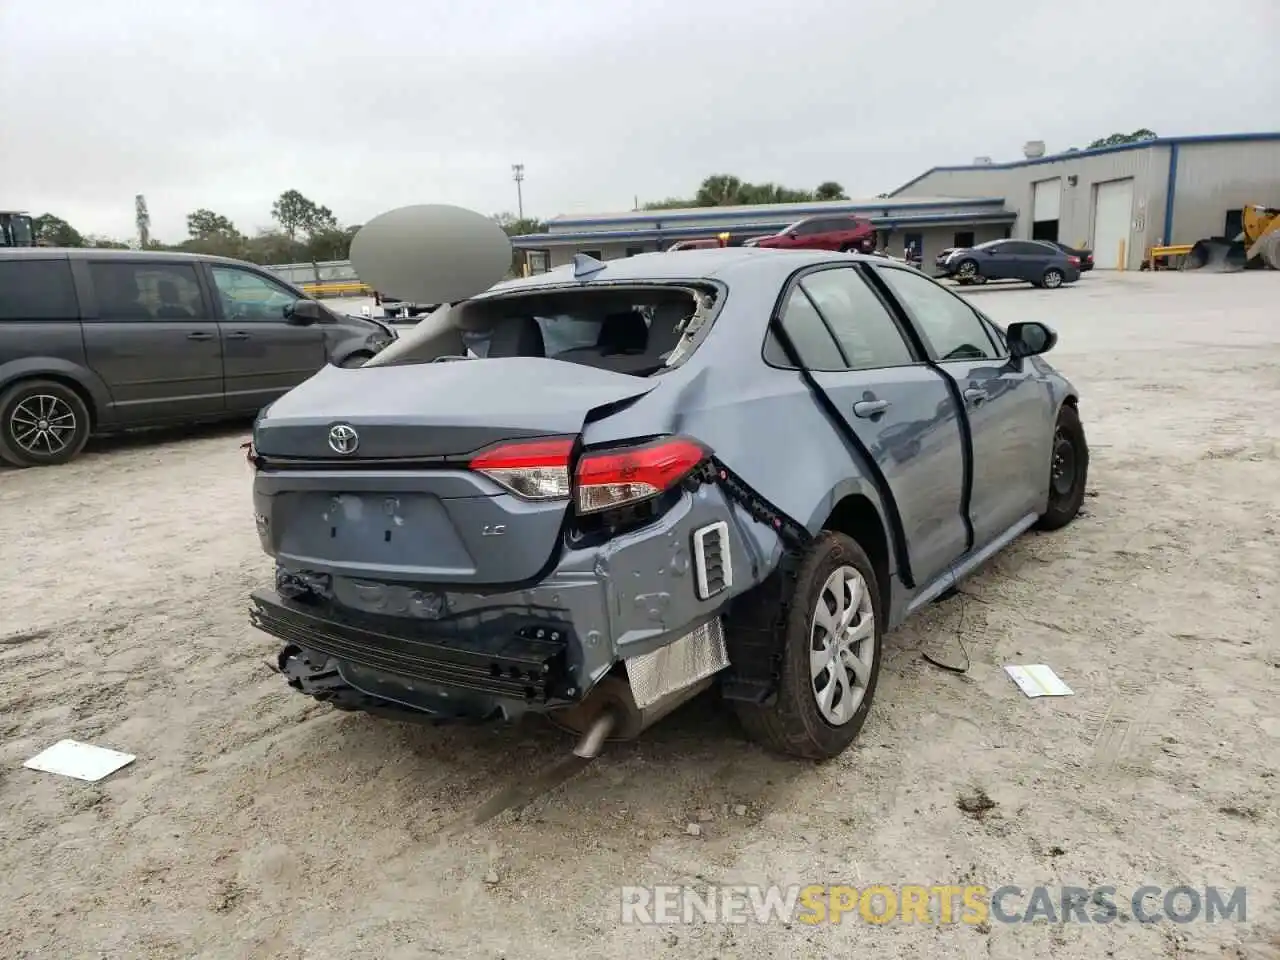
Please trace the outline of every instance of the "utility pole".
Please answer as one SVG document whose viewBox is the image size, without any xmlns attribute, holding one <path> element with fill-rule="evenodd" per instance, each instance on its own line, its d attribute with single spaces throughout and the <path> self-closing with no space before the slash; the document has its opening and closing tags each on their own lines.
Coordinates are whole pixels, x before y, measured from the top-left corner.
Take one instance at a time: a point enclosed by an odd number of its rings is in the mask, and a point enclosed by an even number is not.
<svg viewBox="0 0 1280 960">
<path fill-rule="evenodd" d="M 517 189 L 518 211 L 518 219 L 522 221 L 523 216 L 522 184 L 524 177 L 524 164 L 512 164 L 513 179 L 516 184 Z"/>
</svg>

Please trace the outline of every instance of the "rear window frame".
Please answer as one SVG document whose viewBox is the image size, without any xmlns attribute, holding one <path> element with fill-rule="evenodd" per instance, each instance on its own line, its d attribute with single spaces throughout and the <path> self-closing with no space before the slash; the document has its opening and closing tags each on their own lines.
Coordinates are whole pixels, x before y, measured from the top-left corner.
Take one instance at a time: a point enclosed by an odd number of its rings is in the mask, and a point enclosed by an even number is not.
<svg viewBox="0 0 1280 960">
<path fill-rule="evenodd" d="M 690 296 L 703 295 L 714 292 L 715 300 L 705 319 L 691 338 L 689 347 L 675 364 L 667 364 L 647 375 L 652 378 L 682 367 L 696 354 L 715 325 L 729 296 L 729 287 L 722 281 L 710 278 L 680 279 L 664 279 L 657 280 L 615 280 L 583 281 L 549 284 L 539 284 L 533 287 L 495 290 L 455 303 L 454 307 L 499 301 L 513 301 L 526 298 L 536 299 L 548 295 L 581 292 L 592 290 L 651 290 L 656 288 L 681 291 Z"/>
</svg>

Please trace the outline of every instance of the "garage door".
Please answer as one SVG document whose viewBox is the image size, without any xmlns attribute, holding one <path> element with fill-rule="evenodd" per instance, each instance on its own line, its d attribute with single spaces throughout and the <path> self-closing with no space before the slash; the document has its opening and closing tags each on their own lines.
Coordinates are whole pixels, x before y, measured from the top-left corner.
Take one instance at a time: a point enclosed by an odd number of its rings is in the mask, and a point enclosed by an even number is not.
<svg viewBox="0 0 1280 960">
<path fill-rule="evenodd" d="M 1124 257 L 1128 257 L 1133 198 L 1133 181 L 1131 178 L 1100 183 L 1095 186 L 1093 221 L 1093 247 L 1096 269 L 1121 269 L 1122 243 L 1124 244 Z"/>
<path fill-rule="evenodd" d="M 1059 239 L 1059 216 L 1061 185 L 1060 177 L 1033 183 L 1032 222 L 1032 239 L 1054 242 Z"/>
<path fill-rule="evenodd" d="M 1033 217 L 1035 222 L 1054 221 L 1059 220 L 1061 188 L 1061 181 L 1059 177 L 1049 180 L 1041 181 L 1034 184 L 1033 210 Z"/>
</svg>

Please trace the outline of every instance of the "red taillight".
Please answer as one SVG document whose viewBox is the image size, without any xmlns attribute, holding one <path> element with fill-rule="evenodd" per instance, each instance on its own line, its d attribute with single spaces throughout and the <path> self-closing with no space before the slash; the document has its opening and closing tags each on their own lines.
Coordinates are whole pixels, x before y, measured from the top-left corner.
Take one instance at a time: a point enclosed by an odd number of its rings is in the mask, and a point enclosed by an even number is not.
<svg viewBox="0 0 1280 960">
<path fill-rule="evenodd" d="M 668 438 L 633 447 L 585 454 L 578 463 L 574 485 L 577 511 L 582 514 L 593 513 L 641 502 L 665 492 L 682 480 L 709 455 L 707 449 L 689 438 Z"/>
<path fill-rule="evenodd" d="M 567 498 L 572 490 L 569 464 L 574 442 L 571 438 L 503 444 L 477 455 L 468 463 L 471 469 L 488 477 L 512 493 L 529 500 L 546 500 Z"/>
<path fill-rule="evenodd" d="M 1079 266 L 1081 261 L 1079 257 L 1073 256 L 1068 256 L 1068 261 L 1070 265 L 1075 266 Z"/>
</svg>

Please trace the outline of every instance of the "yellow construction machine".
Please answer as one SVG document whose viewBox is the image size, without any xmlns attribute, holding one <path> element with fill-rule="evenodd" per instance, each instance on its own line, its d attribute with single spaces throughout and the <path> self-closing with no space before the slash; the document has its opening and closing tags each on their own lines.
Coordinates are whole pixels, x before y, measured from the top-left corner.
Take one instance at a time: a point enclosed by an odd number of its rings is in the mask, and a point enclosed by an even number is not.
<svg viewBox="0 0 1280 960">
<path fill-rule="evenodd" d="M 1196 240 L 1185 259 L 1181 269 L 1204 269 L 1212 271 L 1227 272 L 1257 268 L 1280 270 L 1280 209 L 1248 204 L 1242 211 L 1242 232 L 1235 238 L 1219 237 Z"/>
</svg>

